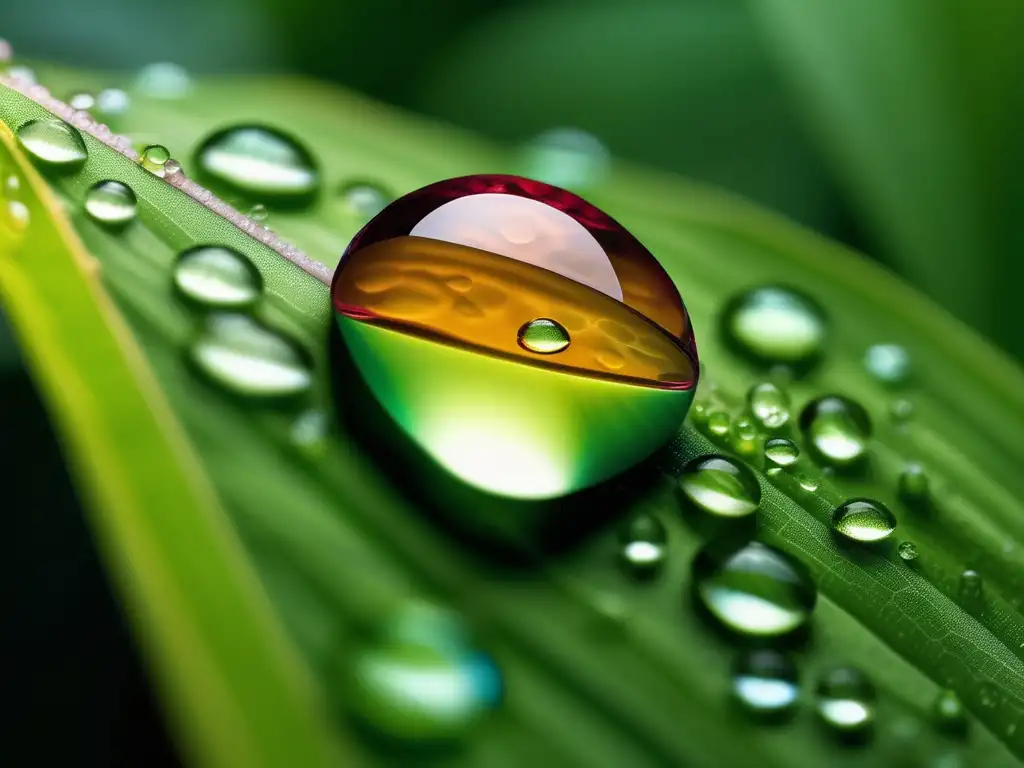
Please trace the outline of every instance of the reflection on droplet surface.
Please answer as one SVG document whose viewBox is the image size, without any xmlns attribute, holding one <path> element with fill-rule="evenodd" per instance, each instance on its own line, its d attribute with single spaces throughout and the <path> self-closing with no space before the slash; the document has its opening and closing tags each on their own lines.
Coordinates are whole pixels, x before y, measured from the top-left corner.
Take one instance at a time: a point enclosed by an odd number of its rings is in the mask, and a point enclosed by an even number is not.
<svg viewBox="0 0 1024 768">
<path fill-rule="evenodd" d="M 910 370 L 910 359 L 908 353 L 901 345 L 887 343 L 873 345 L 867 350 L 864 360 L 864 365 L 869 374 L 875 379 L 886 384 L 896 384 L 903 383 L 908 378 Z"/>
<path fill-rule="evenodd" d="M 912 541 L 902 541 L 898 547 L 898 553 L 901 559 L 908 562 L 916 560 L 919 556 L 919 552 L 917 547 Z"/>
<path fill-rule="evenodd" d="M 834 531 L 851 540 L 859 542 L 873 542 L 888 538 L 896 528 L 897 522 L 895 517 L 885 505 L 875 500 L 864 498 L 846 500 L 834 510 L 831 519 L 831 525 Z"/>
<path fill-rule="evenodd" d="M 259 272 L 246 257 L 234 250 L 223 246 L 199 246 L 183 252 L 179 257 L 174 270 L 175 285 L 184 296 L 207 306 L 238 308 L 253 304 L 262 294 L 262 279 Z"/>
<path fill-rule="evenodd" d="M 800 453 L 799 447 L 791 440 L 787 438 L 771 438 L 765 442 L 764 450 L 766 459 L 773 465 L 779 467 L 787 467 L 793 464 L 799 459 Z"/>
<path fill-rule="evenodd" d="M 87 157 L 87 150 L 84 141 L 77 130 L 63 121 L 55 119 L 39 119 L 26 122 L 16 132 L 19 142 L 32 158 L 46 166 L 64 168 L 72 168 L 84 162 Z"/>
<path fill-rule="evenodd" d="M 952 690 L 944 690 L 939 692 L 933 704 L 933 715 L 937 728 L 945 733 L 962 734 L 968 727 L 967 711 L 957 694 Z"/>
<path fill-rule="evenodd" d="M 382 211 L 392 201 L 393 196 L 380 186 L 369 182 L 348 182 L 340 187 L 337 194 L 347 212 L 363 221 L 367 221 Z"/>
<path fill-rule="evenodd" d="M 99 223 L 110 226 L 122 226 L 135 218 L 137 209 L 137 200 L 134 192 L 126 185 L 120 182 L 112 180 L 104 180 L 97 183 L 91 187 L 86 196 L 84 207 L 91 219 Z"/>
<path fill-rule="evenodd" d="M 31 219 L 30 211 L 26 205 L 18 200 L 7 199 L 4 206 L 5 218 L 5 222 L 10 230 L 16 235 L 22 235 L 28 229 Z"/>
<path fill-rule="evenodd" d="M 98 115 L 107 119 L 124 115 L 129 110 L 131 103 L 130 98 L 126 92 L 117 88 L 107 88 L 100 91 L 96 98 L 95 108 Z"/>
<path fill-rule="evenodd" d="M 167 148 L 161 145 L 150 145 L 145 147 L 139 158 L 139 163 L 143 168 L 160 177 L 164 177 L 166 172 L 165 166 L 170 158 L 170 154 Z"/>
<path fill-rule="evenodd" d="M 761 492 L 757 479 L 746 465 L 720 455 L 711 455 L 697 458 L 688 463 L 679 478 L 679 488 L 687 499 L 703 511 L 717 516 L 735 518 L 744 517 L 756 511 L 760 502 Z"/>
<path fill-rule="evenodd" d="M 851 399 L 838 395 L 825 395 L 809 402 L 801 413 L 800 425 L 808 442 L 823 461 L 835 465 L 847 465 L 856 462 L 865 455 L 871 432 L 870 418 L 862 406 Z"/>
<path fill-rule="evenodd" d="M 666 561 L 668 549 L 666 528 L 658 518 L 649 514 L 640 514 L 632 519 L 620 529 L 619 538 L 620 549 L 619 553 L 622 564 L 632 575 L 639 577 L 646 577 L 659 572 Z"/>
<path fill-rule="evenodd" d="M 75 110 L 90 111 L 95 105 L 95 97 L 91 93 L 82 91 L 70 94 L 64 101 Z"/>
<path fill-rule="evenodd" d="M 796 365 L 809 363 L 821 354 L 827 333 L 827 326 L 824 313 L 816 302 L 794 289 L 782 286 L 761 286 L 747 291 L 733 298 L 724 309 L 721 318 L 724 337 L 734 349 L 764 364 L 782 363 Z"/>
<path fill-rule="evenodd" d="M 525 323 L 518 331 L 518 343 L 525 349 L 538 354 L 555 354 L 562 351 L 568 347 L 570 343 L 569 333 L 563 326 L 553 320 L 545 318 L 539 318 Z"/>
<path fill-rule="evenodd" d="M 793 709 L 799 699 L 798 672 L 796 665 L 789 655 L 772 649 L 759 649 L 741 653 L 734 664 L 732 678 L 732 689 L 735 697 L 747 711 L 756 716 L 777 715 Z"/>
<path fill-rule="evenodd" d="M 788 395 L 774 383 L 764 382 L 754 386 L 748 393 L 748 403 L 751 413 L 755 419 L 768 429 L 777 429 L 784 426 L 790 419 L 790 403 Z"/>
<path fill-rule="evenodd" d="M 708 431 L 713 435 L 721 437 L 727 435 L 730 429 L 731 423 L 731 419 L 728 413 L 724 411 L 714 411 L 708 415 L 707 424 Z"/>
<path fill-rule="evenodd" d="M 898 482 L 898 490 L 901 497 L 907 501 L 918 501 L 926 499 L 929 494 L 929 478 L 920 464 L 912 463 L 907 465 L 900 475 Z"/>
<path fill-rule="evenodd" d="M 978 571 L 971 569 L 967 569 L 962 572 L 959 582 L 959 593 L 962 600 L 968 603 L 977 603 L 981 599 L 983 591 L 983 579 Z"/>
<path fill-rule="evenodd" d="M 837 667 L 826 671 L 820 678 L 816 689 L 818 713 L 827 724 L 839 733 L 863 732 L 871 726 L 874 719 L 875 687 L 862 671 L 851 667 Z"/>
</svg>

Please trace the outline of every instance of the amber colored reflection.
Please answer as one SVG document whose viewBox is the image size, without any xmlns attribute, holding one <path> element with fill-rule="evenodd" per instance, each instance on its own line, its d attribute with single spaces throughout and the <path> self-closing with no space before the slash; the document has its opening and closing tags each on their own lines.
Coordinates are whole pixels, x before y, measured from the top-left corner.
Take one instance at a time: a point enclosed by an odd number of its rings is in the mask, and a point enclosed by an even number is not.
<svg viewBox="0 0 1024 768">
<path fill-rule="evenodd" d="M 336 309 L 347 316 L 397 328 L 409 333 L 432 337 L 546 367 L 555 367 L 662 388 L 689 388 L 694 382 L 693 364 L 672 337 L 622 303 L 554 272 L 485 251 L 438 240 L 409 236 L 376 243 L 347 256 L 335 281 L 333 298 Z M 523 324 L 537 318 L 552 318 L 569 330 L 571 344 L 559 354 L 541 357 L 518 346 L 517 335 Z"/>
</svg>

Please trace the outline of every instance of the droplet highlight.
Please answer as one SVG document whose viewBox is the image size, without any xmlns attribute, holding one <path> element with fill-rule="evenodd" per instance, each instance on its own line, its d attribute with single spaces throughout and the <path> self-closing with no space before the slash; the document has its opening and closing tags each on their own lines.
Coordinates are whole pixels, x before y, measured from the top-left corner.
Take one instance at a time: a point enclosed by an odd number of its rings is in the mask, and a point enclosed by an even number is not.
<svg viewBox="0 0 1024 768">
<path fill-rule="evenodd" d="M 259 272 L 249 259 L 238 252 L 225 246 L 200 246 L 184 251 L 178 258 L 174 271 L 174 283 L 181 294 L 202 305 L 224 308 L 240 308 L 253 304 L 262 295 L 262 279 Z"/>
<path fill-rule="evenodd" d="M 795 442 L 787 438 L 771 438 L 765 442 L 764 451 L 767 462 L 771 465 L 782 468 L 788 467 L 794 464 L 799 459 L 800 451 Z"/>
<path fill-rule="evenodd" d="M 871 432 L 871 422 L 866 410 L 857 402 L 840 395 L 827 395 L 813 400 L 806 405 L 800 416 L 800 426 L 808 443 L 819 458 L 827 464 L 840 466 L 853 464 L 865 456 Z"/>
<path fill-rule="evenodd" d="M 525 323 L 518 331 L 518 342 L 521 347 L 535 353 L 546 355 L 559 353 L 567 348 L 570 343 L 569 333 L 562 325 L 552 319 L 540 318 Z"/>
<path fill-rule="evenodd" d="M 770 382 L 764 382 L 754 386 L 748 393 L 748 407 L 753 417 L 765 428 L 771 430 L 776 430 L 786 425 L 790 418 L 790 401 L 787 393 L 775 384 Z"/>
<path fill-rule="evenodd" d="M 909 377 L 910 371 L 910 357 L 906 350 L 901 346 L 897 344 L 886 343 L 873 345 L 866 351 L 864 359 L 864 366 L 871 377 L 880 382 L 888 385 L 903 384 Z"/>
<path fill-rule="evenodd" d="M 969 720 L 966 709 L 959 697 L 953 690 L 943 690 L 937 695 L 932 708 L 933 715 L 936 726 L 942 732 L 953 734 L 963 734 L 967 729 Z"/>
<path fill-rule="evenodd" d="M 800 366 L 809 364 L 822 354 L 827 333 L 827 325 L 824 312 L 817 303 L 801 292 L 785 286 L 762 286 L 747 291 L 733 298 L 726 306 L 721 317 L 722 331 L 725 339 L 735 351 L 766 365 L 777 363 Z"/>
<path fill-rule="evenodd" d="M 912 541 L 904 541 L 899 544 L 897 551 L 900 558 L 907 562 L 911 562 L 915 560 L 919 557 L 919 552 L 917 547 Z"/>
<path fill-rule="evenodd" d="M 838 506 L 832 513 L 831 524 L 833 530 L 849 540 L 863 543 L 879 541 L 887 538 L 895 531 L 897 524 L 896 518 L 886 506 L 875 500 L 863 498 L 849 500 Z"/>
<path fill-rule="evenodd" d="M 170 159 L 170 153 L 168 149 L 161 145 L 150 145 L 145 147 L 139 158 L 139 164 L 148 171 L 161 178 L 165 176 L 166 172 L 165 166 Z"/>
<path fill-rule="evenodd" d="M 821 675 L 816 688 L 817 710 L 823 721 L 840 735 L 862 734 L 870 728 L 874 721 L 876 692 L 874 685 L 862 671 L 852 667 L 837 667 L 826 671 Z"/>
<path fill-rule="evenodd" d="M 382 186 L 367 182 L 349 182 L 340 187 L 337 194 L 345 211 L 361 221 L 368 221 L 386 208 L 393 198 Z"/>
<path fill-rule="evenodd" d="M 701 510 L 718 517 L 739 518 L 753 514 L 758 508 L 761 497 L 761 488 L 756 478 L 747 466 L 722 455 L 709 455 L 692 460 L 684 468 L 678 482 L 680 490 L 686 499 Z"/>
<path fill-rule="evenodd" d="M 734 662 L 732 677 L 732 690 L 735 698 L 747 712 L 757 717 L 775 717 L 791 712 L 799 701 L 798 670 L 796 664 L 788 654 L 772 649 L 758 649 L 741 653 Z"/>
<path fill-rule="evenodd" d="M 90 188 L 85 198 L 84 207 L 90 218 L 95 222 L 112 227 L 124 226 L 135 218 L 137 211 L 137 197 L 131 188 L 120 182 L 112 180 L 104 180 L 97 183 Z"/>
<path fill-rule="evenodd" d="M 601 179 L 610 166 L 611 158 L 609 151 L 599 139 L 583 130 L 565 127 L 552 129 L 537 136 L 523 149 L 521 162 L 524 176 L 571 189 L 581 189 L 592 185 Z"/>
<path fill-rule="evenodd" d="M 642 514 L 632 518 L 619 532 L 619 558 L 624 568 L 631 574 L 640 578 L 650 577 L 659 572 L 666 562 L 668 549 L 668 539 L 666 527 L 657 517 L 649 514 Z"/>
<path fill-rule="evenodd" d="M 20 144 L 34 160 L 45 166 L 64 169 L 70 169 L 82 164 L 87 159 L 87 148 L 79 132 L 74 128 L 61 120 L 53 119 L 36 119 L 27 122 L 17 129 L 16 134 Z"/>
</svg>

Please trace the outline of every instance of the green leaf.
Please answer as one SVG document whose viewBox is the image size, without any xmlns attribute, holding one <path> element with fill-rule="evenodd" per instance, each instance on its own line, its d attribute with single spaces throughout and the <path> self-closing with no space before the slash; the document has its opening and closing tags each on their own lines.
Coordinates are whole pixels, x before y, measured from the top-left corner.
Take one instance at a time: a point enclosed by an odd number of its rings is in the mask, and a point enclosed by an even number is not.
<svg viewBox="0 0 1024 768">
<path fill-rule="evenodd" d="M 765 374 L 726 350 L 718 331 L 718 316 L 727 299 L 749 285 L 782 281 L 808 292 L 826 308 L 832 326 L 824 365 L 789 388 L 797 406 L 826 391 L 838 391 L 862 402 L 876 424 L 869 472 L 818 479 L 818 492 L 803 492 L 787 477 L 759 476 L 764 490 L 759 519 L 762 537 L 799 556 L 813 571 L 821 591 L 811 641 L 799 652 L 806 706 L 792 725 L 779 729 L 752 722 L 730 706 L 728 668 L 736 648 L 705 626 L 688 602 L 690 560 L 705 539 L 676 501 L 673 478 L 689 457 L 738 445 L 729 435 L 717 447 L 691 426 L 635 480 L 637 497 L 619 513 L 656 512 L 670 528 L 669 566 L 654 583 L 635 583 L 615 568 L 616 532 L 603 528 L 563 553 L 530 550 L 527 565 L 511 566 L 441 526 L 391 483 L 350 437 L 335 428 L 326 342 L 330 327 L 327 288 L 119 155 L 89 139 L 90 158 L 79 172 L 54 181 L 88 250 L 101 262 L 103 279 L 125 317 L 227 511 L 283 627 L 324 697 L 339 702 L 338 729 L 345 728 L 345 695 L 336 672 L 384 610 L 414 595 L 449 603 L 469 617 L 504 671 L 508 696 L 499 711 L 445 765 L 767 765 L 790 766 L 912 764 L 957 758 L 982 767 L 1012 765 L 1024 754 L 1024 628 L 1020 599 L 1024 578 L 1024 480 L 1017 469 L 1024 454 L 1024 378 L 1018 368 L 936 306 L 865 260 L 742 202 L 653 172 L 618 165 L 585 195 L 632 230 L 669 269 L 692 314 L 706 374 L 697 397 L 736 416 L 743 412 L 743 392 Z M 304 211 L 272 211 L 267 225 L 330 267 L 362 223 L 333 192 L 337 184 L 369 179 L 398 195 L 442 177 L 515 169 L 516 154 L 320 85 L 294 80 L 232 78 L 197 82 L 188 100 L 167 102 L 138 95 L 121 129 L 143 141 L 162 139 L 190 171 L 190 153 L 207 132 L 237 121 L 267 121 L 300 136 L 321 160 L 327 185 L 317 205 Z M 170 271 L 179 249 L 209 239 L 232 244 L 253 260 L 269 288 L 255 315 L 308 349 L 317 381 L 309 395 L 276 407 L 246 399 L 195 373 L 186 354 L 205 317 L 172 293 Z M 814 719 L 809 701 L 817 672 L 840 662 L 863 667 L 880 689 L 877 730 L 870 744 L 858 749 L 840 746 Z M 899 517 L 898 537 L 916 541 L 922 555 L 911 568 L 887 545 L 869 551 L 837 545 L 825 523 L 837 500 L 867 494 L 888 504 Z M 898 342 L 911 354 L 915 378 L 899 396 L 912 400 L 915 414 L 904 427 L 888 419 L 894 393 L 867 375 L 860 361 L 868 345 Z M 118 234 L 94 224 L 80 210 L 85 189 L 106 177 L 135 187 L 141 203 L 139 221 Z M 978 721 L 966 741 L 941 736 L 930 723 L 930 704 L 942 687 L 954 687 Z M 928 509 L 909 508 L 896 495 L 896 477 L 909 459 L 924 463 L 936 491 Z M 15 128 L 40 113 L 37 104 L 0 88 L 0 120 Z M 56 91 L 113 84 L 114 79 L 45 68 L 41 78 Z M 966 566 L 982 572 L 986 585 L 981 603 L 961 603 L 957 579 Z M 383 765 L 393 758 L 372 748 Z M 322 436 L 307 427 L 327 423 Z"/>
</svg>

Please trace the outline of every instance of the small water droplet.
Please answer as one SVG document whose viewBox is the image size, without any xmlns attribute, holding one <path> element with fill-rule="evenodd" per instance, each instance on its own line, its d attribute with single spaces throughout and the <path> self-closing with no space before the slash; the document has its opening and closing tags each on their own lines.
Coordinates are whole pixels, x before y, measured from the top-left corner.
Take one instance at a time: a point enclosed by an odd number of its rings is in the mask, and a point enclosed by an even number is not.
<svg viewBox="0 0 1024 768">
<path fill-rule="evenodd" d="M 791 440 L 787 438 L 772 438 L 766 441 L 764 450 L 766 459 L 773 465 L 779 467 L 787 467 L 793 464 L 799 459 L 800 453 L 799 447 Z"/>
<path fill-rule="evenodd" d="M 261 204 L 256 204 L 251 207 L 247 215 L 251 219 L 258 222 L 266 221 L 269 215 L 266 207 Z"/>
<path fill-rule="evenodd" d="M 804 625 L 811 615 L 817 596 L 816 588 L 805 566 L 789 554 L 768 545 L 754 541 L 738 545 L 717 539 L 704 546 L 697 554 L 693 562 L 693 587 L 696 597 L 709 613 L 730 630 L 749 636 L 774 637 L 787 634 Z"/>
<path fill-rule="evenodd" d="M 837 667 L 826 671 L 819 679 L 816 691 L 817 697 L 817 710 L 824 722 L 836 731 L 842 733 L 862 733 L 873 724 L 876 693 L 875 687 L 863 672 L 852 667 Z"/>
<path fill-rule="evenodd" d="M 968 725 L 968 719 L 966 709 L 957 694 L 951 690 L 944 690 L 939 692 L 933 704 L 933 715 L 938 729 L 948 733 L 963 733 Z"/>
<path fill-rule="evenodd" d="M 179 65 L 168 62 L 158 62 L 144 66 L 137 75 L 134 84 L 135 89 L 151 98 L 162 99 L 178 99 L 186 96 L 191 88 L 191 79 L 187 71 Z"/>
<path fill-rule="evenodd" d="M 929 479 L 922 466 L 915 463 L 910 463 L 903 470 L 898 480 L 898 490 L 900 497 L 907 501 L 919 501 L 927 498 L 929 494 Z"/>
<path fill-rule="evenodd" d="M 795 663 L 789 655 L 772 649 L 758 649 L 741 653 L 734 662 L 732 677 L 732 688 L 734 696 L 748 712 L 757 716 L 773 716 L 791 711 L 799 700 L 798 671 Z"/>
<path fill-rule="evenodd" d="M 106 119 L 122 116 L 127 113 L 131 105 L 131 100 L 128 94 L 123 90 L 116 88 L 107 88 L 100 91 L 95 100 L 95 110 L 98 115 Z"/>
<path fill-rule="evenodd" d="M 806 365 L 821 355 L 827 333 L 827 326 L 824 313 L 817 303 L 802 293 L 784 286 L 762 286 L 747 291 L 733 298 L 724 309 L 721 320 L 724 337 L 735 350 L 764 364 L 783 363 L 793 365 Z"/>
<path fill-rule="evenodd" d="M 745 517 L 756 511 L 760 503 L 761 491 L 757 479 L 745 465 L 721 455 L 710 455 L 697 458 L 688 463 L 679 478 L 679 487 L 686 498 L 700 509 L 716 516 L 734 518 Z"/>
<path fill-rule="evenodd" d="M 727 412 L 717 410 L 709 414 L 707 424 L 708 431 L 713 435 L 722 437 L 728 434 L 731 426 L 731 418 Z"/>
<path fill-rule="evenodd" d="M 757 451 L 757 441 L 759 434 L 757 428 L 752 421 L 743 416 L 735 421 L 732 426 L 733 436 L 733 446 L 736 452 L 743 456 L 749 457 Z"/>
<path fill-rule="evenodd" d="M 307 355 L 296 345 L 246 315 L 216 314 L 210 316 L 203 331 L 190 347 L 190 356 L 194 364 L 215 382 L 240 395 L 255 397 L 281 397 L 301 394 L 312 386 L 311 363 Z"/>
<path fill-rule="evenodd" d="M 104 180 L 97 183 L 91 187 L 86 196 L 84 206 L 87 213 L 91 219 L 99 223 L 110 226 L 123 226 L 135 218 L 137 209 L 137 197 L 130 187 L 120 182 L 112 180 Z"/>
<path fill-rule="evenodd" d="M 16 132 L 20 143 L 35 160 L 49 167 L 72 168 L 83 163 L 87 157 L 87 151 L 84 141 L 77 130 L 63 121 L 55 119 L 38 119 L 26 122 Z"/>
<path fill-rule="evenodd" d="M 7 197 L 15 198 L 20 194 L 21 186 L 21 180 L 16 174 L 11 174 L 6 177 L 3 186 L 3 194 Z"/>
<path fill-rule="evenodd" d="M 368 221 L 382 211 L 393 200 L 393 196 L 380 186 L 369 182 L 347 182 L 338 189 L 338 196 L 341 200 L 346 211 L 361 221 Z"/>
<path fill-rule="evenodd" d="M 913 414 L 914 408 L 912 401 L 902 398 L 894 400 L 890 405 L 889 410 L 890 418 L 894 424 L 901 427 L 903 427 Z"/>
<path fill-rule="evenodd" d="M 896 528 L 897 522 L 891 511 L 880 502 L 865 498 L 851 499 L 836 507 L 831 518 L 832 529 L 848 539 L 859 542 L 872 542 L 884 539 L 891 535 Z"/>
<path fill-rule="evenodd" d="M 905 382 L 909 376 L 910 370 L 910 359 L 908 354 L 902 346 L 895 344 L 888 343 L 872 345 L 867 351 L 864 360 L 865 368 L 874 379 L 886 384 L 897 384 Z"/>
<path fill-rule="evenodd" d="M 295 138 L 279 130 L 264 125 L 236 125 L 216 132 L 204 139 L 195 154 L 195 168 L 212 183 L 221 184 L 233 192 L 269 203 L 305 203 L 311 200 L 320 188 L 320 171 L 311 153 Z"/>
<path fill-rule="evenodd" d="M 967 569 L 962 572 L 959 581 L 959 593 L 962 600 L 969 603 L 976 603 L 980 601 L 983 593 L 983 579 L 978 571 L 971 569 Z"/>
<path fill-rule="evenodd" d="M 26 205 L 18 200 L 8 199 L 4 207 L 5 213 L 5 221 L 9 229 L 16 235 L 22 235 L 28 229 L 31 219 L 30 211 Z"/>
<path fill-rule="evenodd" d="M 655 516 L 648 514 L 640 514 L 628 522 L 621 530 L 619 536 L 620 548 L 619 553 L 620 559 L 626 569 L 635 576 L 642 577 L 650 576 L 660 571 L 667 558 L 667 532 L 663 523 Z"/>
<path fill-rule="evenodd" d="M 748 393 L 748 404 L 753 417 L 765 427 L 771 430 L 782 428 L 790 419 L 790 403 L 788 395 L 774 383 L 764 382 L 754 386 Z"/>
<path fill-rule="evenodd" d="M 246 257 L 234 250 L 223 246 L 200 246 L 184 251 L 178 258 L 174 272 L 174 283 L 181 293 L 190 299 L 206 306 L 239 308 L 253 304 L 262 294 L 262 279 L 260 273 Z"/>
<path fill-rule="evenodd" d="M 570 343 L 569 333 L 562 325 L 555 321 L 547 318 L 540 318 L 530 321 L 521 326 L 518 332 L 518 342 L 521 347 L 534 353 L 547 355 L 559 353 L 568 347 Z"/>
<path fill-rule="evenodd" d="M 919 556 L 919 552 L 916 545 L 910 541 L 902 541 L 898 547 L 898 553 L 901 559 L 908 562 L 916 560 Z"/>
<path fill-rule="evenodd" d="M 594 136 L 580 129 L 567 127 L 549 130 L 536 137 L 522 150 L 521 161 L 524 176 L 569 189 L 580 189 L 597 183 L 610 167 L 611 156 L 604 144 Z"/>
<path fill-rule="evenodd" d="M 88 92 L 81 91 L 70 94 L 66 99 L 66 103 L 73 109 L 78 110 L 88 111 L 94 108 L 96 101 L 94 95 Z"/>
<path fill-rule="evenodd" d="M 139 163 L 143 168 L 160 177 L 164 177 L 166 171 L 165 167 L 170 158 L 170 154 L 167 148 L 161 145 L 148 145 L 144 149 L 139 158 Z"/>
<path fill-rule="evenodd" d="M 319 410 L 309 410 L 299 415 L 292 424 L 290 435 L 292 442 L 306 451 L 319 453 L 325 446 L 326 440 L 329 430 L 329 421 L 326 413 Z"/>
<path fill-rule="evenodd" d="M 183 169 L 181 163 L 177 160 L 173 158 L 168 158 L 164 164 L 163 171 L 164 177 L 169 179 L 183 175 Z"/>
<path fill-rule="evenodd" d="M 998 689 L 994 683 L 990 682 L 985 682 L 981 687 L 979 692 L 982 705 L 989 708 L 994 707 L 998 704 Z"/>
<path fill-rule="evenodd" d="M 854 463 L 865 455 L 871 431 L 870 417 L 862 406 L 851 399 L 838 395 L 826 395 L 813 400 L 806 405 L 800 416 L 800 426 L 808 442 L 823 461 L 836 465 L 846 465 Z"/>
</svg>

